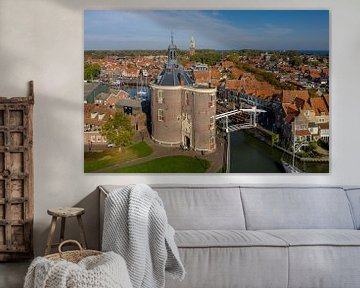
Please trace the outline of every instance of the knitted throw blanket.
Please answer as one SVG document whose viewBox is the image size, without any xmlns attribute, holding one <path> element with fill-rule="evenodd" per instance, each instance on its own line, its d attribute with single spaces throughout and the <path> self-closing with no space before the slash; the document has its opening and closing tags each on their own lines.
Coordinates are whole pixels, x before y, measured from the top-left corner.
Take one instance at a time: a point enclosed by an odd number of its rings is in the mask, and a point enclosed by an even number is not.
<svg viewBox="0 0 360 288">
<path fill-rule="evenodd" d="M 111 252 L 100 255 L 86 257 L 76 264 L 64 260 L 56 261 L 42 257 L 38 257 L 34 259 L 29 268 L 25 278 L 24 288 L 82 288 L 94 287 L 103 288 L 132 288 L 132 287 L 124 259 L 120 256 L 112 252 Z"/>
<path fill-rule="evenodd" d="M 105 205 L 104 224 L 102 246 L 102 251 L 113 251 L 121 255 L 126 261 L 131 281 L 134 288 L 160 288 L 165 287 L 165 271 L 175 279 L 183 280 L 185 272 L 179 256 L 178 249 L 174 240 L 174 229 L 168 224 L 166 213 L 164 209 L 162 201 L 156 191 L 152 190 L 148 185 L 141 184 L 124 187 L 109 194 L 105 201 Z"/>
</svg>

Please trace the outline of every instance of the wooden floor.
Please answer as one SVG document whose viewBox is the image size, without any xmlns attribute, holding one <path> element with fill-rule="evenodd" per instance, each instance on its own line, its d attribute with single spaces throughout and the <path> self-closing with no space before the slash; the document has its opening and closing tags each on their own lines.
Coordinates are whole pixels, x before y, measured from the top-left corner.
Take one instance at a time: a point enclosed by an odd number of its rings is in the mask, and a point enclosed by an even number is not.
<svg viewBox="0 0 360 288">
<path fill-rule="evenodd" d="M 30 264 L 30 262 L 17 262 L 13 263 L 0 263 L 0 287 L 13 288 L 19 288 L 23 287 L 23 284 L 27 269 Z"/>
</svg>

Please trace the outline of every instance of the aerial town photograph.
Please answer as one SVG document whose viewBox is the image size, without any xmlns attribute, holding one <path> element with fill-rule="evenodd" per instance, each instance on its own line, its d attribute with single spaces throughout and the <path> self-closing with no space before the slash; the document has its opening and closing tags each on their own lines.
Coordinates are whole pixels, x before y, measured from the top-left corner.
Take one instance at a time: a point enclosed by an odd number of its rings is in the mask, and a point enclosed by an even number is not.
<svg viewBox="0 0 360 288">
<path fill-rule="evenodd" d="M 109 10 L 84 10 L 84 173 L 329 173 L 330 153 L 329 10 L 180 10 L 143 11 Z"/>
</svg>

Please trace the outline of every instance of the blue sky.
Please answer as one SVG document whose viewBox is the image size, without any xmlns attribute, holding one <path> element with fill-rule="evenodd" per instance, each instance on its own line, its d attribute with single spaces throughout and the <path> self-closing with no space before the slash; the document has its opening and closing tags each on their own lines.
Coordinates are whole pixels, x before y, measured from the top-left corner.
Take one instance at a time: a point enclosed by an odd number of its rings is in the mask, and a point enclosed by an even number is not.
<svg viewBox="0 0 360 288">
<path fill-rule="evenodd" d="M 284 50 L 329 50 L 329 12 L 325 10 L 210 10 L 206 11 L 192 10 L 173 10 L 151 11 L 131 10 L 127 11 L 119 10 L 85 10 L 84 15 L 84 44 L 85 50 L 130 49 L 166 49 L 169 43 L 171 30 L 173 31 L 175 43 L 180 49 L 187 49 L 192 35 L 195 39 L 197 48 L 222 49 L 245 49 Z"/>
</svg>

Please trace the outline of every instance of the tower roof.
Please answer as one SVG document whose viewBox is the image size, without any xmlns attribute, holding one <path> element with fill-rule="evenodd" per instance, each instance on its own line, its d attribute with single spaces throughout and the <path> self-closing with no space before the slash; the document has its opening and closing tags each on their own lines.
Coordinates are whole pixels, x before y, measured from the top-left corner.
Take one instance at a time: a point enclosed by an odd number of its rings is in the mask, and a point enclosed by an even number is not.
<svg viewBox="0 0 360 288">
<path fill-rule="evenodd" d="M 173 33 L 171 33 L 171 42 L 168 48 L 168 61 L 164 70 L 160 73 L 155 82 L 155 84 L 163 86 L 167 86 L 192 85 L 195 83 L 194 82 L 181 65 L 177 61 L 177 48 L 174 42 L 173 37 Z"/>
</svg>

